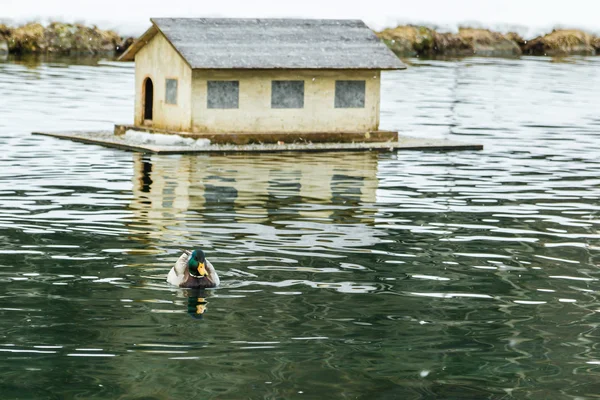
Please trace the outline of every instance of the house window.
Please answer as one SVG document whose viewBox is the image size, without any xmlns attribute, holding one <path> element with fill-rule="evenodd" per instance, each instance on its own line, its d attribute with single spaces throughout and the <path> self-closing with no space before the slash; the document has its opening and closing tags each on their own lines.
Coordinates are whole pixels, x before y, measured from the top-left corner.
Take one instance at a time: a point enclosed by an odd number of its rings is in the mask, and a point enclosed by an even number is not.
<svg viewBox="0 0 600 400">
<path fill-rule="evenodd" d="M 304 81 L 285 81 L 272 81 L 271 106 L 273 108 L 304 108 Z"/>
<path fill-rule="evenodd" d="M 239 81 L 208 81 L 207 106 L 210 109 L 235 109 L 239 108 Z"/>
<path fill-rule="evenodd" d="M 335 108 L 365 108 L 365 81 L 351 80 L 340 80 L 335 82 Z"/>
<path fill-rule="evenodd" d="M 166 79 L 165 101 L 166 104 L 177 104 L 177 95 L 178 83 L 177 79 Z"/>
</svg>

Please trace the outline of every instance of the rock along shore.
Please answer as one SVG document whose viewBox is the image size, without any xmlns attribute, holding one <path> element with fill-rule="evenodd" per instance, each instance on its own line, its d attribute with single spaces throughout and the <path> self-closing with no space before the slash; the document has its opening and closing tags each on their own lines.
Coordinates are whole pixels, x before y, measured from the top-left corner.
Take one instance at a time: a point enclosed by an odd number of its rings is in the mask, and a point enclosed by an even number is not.
<svg viewBox="0 0 600 400">
<path fill-rule="evenodd" d="M 70 24 L 54 22 L 46 26 L 36 23 L 30 23 L 17 27 L 11 27 L 0 23 L 0 54 L 44 54 L 48 53 L 72 55 L 95 55 L 99 54 L 114 55 L 122 52 L 133 42 L 133 38 L 124 38 L 113 31 L 100 29 L 95 26 L 86 26 L 79 24 Z"/>
<path fill-rule="evenodd" d="M 600 37 L 578 30 L 555 30 L 545 35 L 527 41 L 515 32 L 505 34 L 484 29 L 462 27 L 457 33 L 443 33 L 424 26 L 404 25 L 375 32 L 398 56 L 406 57 L 417 56 L 485 56 L 508 57 L 527 55 L 563 56 L 568 55 L 600 55 Z M 30 23 L 14 28 L 0 23 L 0 54 L 30 54 L 103 55 L 112 56 L 122 53 L 133 43 L 134 38 L 121 36 L 113 31 L 100 29 L 95 26 L 54 22 L 46 26 L 36 23 Z"/>
<path fill-rule="evenodd" d="M 600 37 L 578 30 L 555 30 L 548 34 L 527 41 L 517 33 L 511 32 L 504 34 L 483 29 L 461 27 L 457 33 L 441 33 L 427 27 L 421 26 L 405 25 L 383 30 L 375 33 L 399 56 L 471 56 L 475 55 L 505 57 L 524 55 L 559 56 L 574 55 L 600 55 Z"/>
</svg>

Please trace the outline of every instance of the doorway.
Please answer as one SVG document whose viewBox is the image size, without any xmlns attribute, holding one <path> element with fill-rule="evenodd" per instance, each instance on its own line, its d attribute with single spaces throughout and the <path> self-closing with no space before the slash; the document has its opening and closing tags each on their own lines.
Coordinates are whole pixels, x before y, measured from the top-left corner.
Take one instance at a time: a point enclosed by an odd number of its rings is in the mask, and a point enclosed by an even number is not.
<svg viewBox="0 0 600 400">
<path fill-rule="evenodd" d="M 143 122 L 149 121 L 151 122 L 153 118 L 153 82 L 149 77 L 144 80 L 144 93 L 143 118 Z"/>
</svg>

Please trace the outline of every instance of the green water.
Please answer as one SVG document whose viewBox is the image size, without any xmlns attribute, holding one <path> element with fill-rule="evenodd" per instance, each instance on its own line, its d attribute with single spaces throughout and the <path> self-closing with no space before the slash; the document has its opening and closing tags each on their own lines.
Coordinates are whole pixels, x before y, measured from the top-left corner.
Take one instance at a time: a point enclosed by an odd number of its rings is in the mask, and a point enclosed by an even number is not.
<svg viewBox="0 0 600 400">
<path fill-rule="evenodd" d="M 132 114 L 133 68 L 116 64 L 0 62 L 0 399 L 289 399 L 432 399 L 592 399 L 600 392 L 599 316 L 600 308 L 600 202 L 600 62 L 595 58 L 577 58 L 560 63 L 542 57 L 517 60 L 473 59 L 441 62 L 413 60 L 409 71 L 383 74 L 382 127 L 421 137 L 441 137 L 485 144 L 485 150 L 447 153 L 432 152 L 291 154 L 239 156 L 174 156 L 144 155 L 28 135 L 33 130 L 108 129 L 113 122 L 129 122 Z M 204 292 L 181 290 L 168 286 L 164 278 L 183 248 L 203 248 L 221 276 L 222 287 Z"/>
</svg>

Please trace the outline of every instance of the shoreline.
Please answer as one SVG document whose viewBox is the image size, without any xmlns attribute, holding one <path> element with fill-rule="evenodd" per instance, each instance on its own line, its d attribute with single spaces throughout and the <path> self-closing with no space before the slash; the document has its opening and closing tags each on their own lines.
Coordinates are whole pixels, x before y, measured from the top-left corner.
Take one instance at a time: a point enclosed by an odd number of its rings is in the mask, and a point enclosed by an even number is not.
<svg viewBox="0 0 600 400">
<path fill-rule="evenodd" d="M 17 26 L 10 26 L 0 23 L 0 55 L 43 55 L 47 54 L 60 55 L 117 55 L 125 51 L 133 42 L 134 38 L 121 36 L 115 31 L 101 29 L 94 25 L 88 26 L 80 24 L 73 24 L 54 22 L 45 25 L 35 22 Z"/>
<path fill-rule="evenodd" d="M 441 56 L 458 57 L 479 56 L 502 57 L 517 57 L 523 55 L 545 56 L 600 55 L 600 37 L 582 30 L 572 29 L 558 29 L 546 34 L 527 40 L 515 32 L 503 33 L 481 28 L 460 27 L 456 33 L 439 32 L 429 27 L 418 25 L 402 25 L 373 32 L 399 57 L 432 57 Z M 35 22 L 16 26 L 0 25 L 0 55 L 93 55 L 116 56 L 124 52 L 136 38 L 121 35 L 112 30 L 103 30 L 94 25 L 88 25 L 53 22 L 45 25 Z"/>
<path fill-rule="evenodd" d="M 556 29 L 549 33 L 528 40 L 514 32 L 502 33 L 480 28 L 460 27 L 457 33 L 441 33 L 431 28 L 414 25 L 401 25 L 394 28 L 388 28 L 376 33 L 393 52 L 400 57 L 441 56 L 479 56 L 502 57 L 517 57 L 522 55 L 541 56 L 600 55 L 600 37 L 581 30 L 569 29 Z"/>
</svg>

